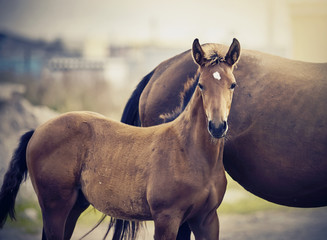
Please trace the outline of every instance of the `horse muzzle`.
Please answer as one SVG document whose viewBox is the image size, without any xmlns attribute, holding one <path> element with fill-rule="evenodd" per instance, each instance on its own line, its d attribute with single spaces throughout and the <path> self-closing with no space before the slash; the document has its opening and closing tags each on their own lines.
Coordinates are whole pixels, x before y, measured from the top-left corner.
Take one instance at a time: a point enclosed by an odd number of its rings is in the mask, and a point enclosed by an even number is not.
<svg viewBox="0 0 327 240">
<path fill-rule="evenodd" d="M 218 126 L 215 124 L 210 120 L 208 123 L 208 130 L 210 134 L 213 138 L 220 138 L 225 137 L 228 129 L 228 126 L 227 121 L 225 121 L 221 122 Z"/>
</svg>

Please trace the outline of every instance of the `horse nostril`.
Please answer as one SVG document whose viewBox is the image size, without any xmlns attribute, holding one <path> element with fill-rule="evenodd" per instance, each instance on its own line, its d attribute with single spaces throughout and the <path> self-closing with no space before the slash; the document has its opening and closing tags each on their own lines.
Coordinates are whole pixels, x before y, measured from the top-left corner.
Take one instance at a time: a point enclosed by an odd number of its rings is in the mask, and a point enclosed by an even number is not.
<svg viewBox="0 0 327 240">
<path fill-rule="evenodd" d="M 227 121 L 224 121 L 217 126 L 211 121 L 209 121 L 208 124 L 208 129 L 210 133 L 213 137 L 218 138 L 224 137 L 228 128 L 228 126 Z"/>
<path fill-rule="evenodd" d="M 215 130 L 222 135 L 224 134 L 227 128 L 227 123 L 228 122 L 224 121 L 218 126 L 219 127 Z"/>
<path fill-rule="evenodd" d="M 208 124 L 208 127 L 209 131 L 212 131 L 214 127 L 212 121 L 210 120 Z"/>
</svg>

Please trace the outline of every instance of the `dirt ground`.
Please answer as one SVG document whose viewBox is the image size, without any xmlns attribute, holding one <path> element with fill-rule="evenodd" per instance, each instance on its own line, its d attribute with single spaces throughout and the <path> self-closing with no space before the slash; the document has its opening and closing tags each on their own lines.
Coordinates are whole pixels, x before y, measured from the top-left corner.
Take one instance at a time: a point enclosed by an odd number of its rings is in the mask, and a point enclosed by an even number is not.
<svg viewBox="0 0 327 240">
<path fill-rule="evenodd" d="M 249 240 L 253 239 L 262 240 L 289 240 L 293 239 L 302 240 L 323 240 L 327 239 L 327 208 L 321 208 L 319 209 L 294 209 L 285 212 L 277 211 L 258 212 L 254 214 L 246 215 L 227 215 L 221 217 L 221 239 L 226 240 Z"/>
<path fill-rule="evenodd" d="M 316 209 L 291 209 L 287 211 L 272 211 L 258 212 L 250 214 L 246 214 L 220 215 L 220 225 L 221 226 L 220 235 L 220 240 L 295 240 L 323 240 L 327 239 L 327 208 L 318 208 Z M 28 240 L 41 239 L 41 234 L 31 235 L 27 234 L 19 230 L 7 228 L 6 227 L 0 231 L 0 240 L 7 240 L 11 239 L 22 240 Z M 153 239 L 153 224 L 150 222 L 145 229 L 140 232 L 138 240 L 145 239 L 143 240 Z M 89 240 L 102 239 L 106 229 L 106 225 L 102 225 L 85 239 Z M 78 239 L 90 229 L 80 226 L 74 232 L 73 239 Z"/>
</svg>

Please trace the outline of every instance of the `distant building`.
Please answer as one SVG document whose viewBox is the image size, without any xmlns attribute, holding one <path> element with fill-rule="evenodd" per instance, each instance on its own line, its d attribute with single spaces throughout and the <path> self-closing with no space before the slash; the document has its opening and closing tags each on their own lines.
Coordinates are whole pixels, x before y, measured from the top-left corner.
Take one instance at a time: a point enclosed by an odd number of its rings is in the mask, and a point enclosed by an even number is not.
<svg viewBox="0 0 327 240">
<path fill-rule="evenodd" d="M 72 57 L 51 57 L 46 65 L 50 70 L 55 71 L 79 71 L 83 70 L 92 71 L 103 71 L 105 68 L 107 64 L 107 60 L 105 59 L 87 59 L 79 57 L 80 58 Z"/>
<path fill-rule="evenodd" d="M 64 46 L 61 40 L 58 39 L 52 42 L 47 42 L 40 40 L 34 40 L 23 37 L 10 33 L 6 33 L 2 32 L 0 35 L 0 72 L 13 72 L 19 74 L 30 74 L 35 76 L 39 76 L 42 70 L 47 63 L 50 58 L 55 57 L 64 57 L 77 55 L 67 51 Z"/>
</svg>

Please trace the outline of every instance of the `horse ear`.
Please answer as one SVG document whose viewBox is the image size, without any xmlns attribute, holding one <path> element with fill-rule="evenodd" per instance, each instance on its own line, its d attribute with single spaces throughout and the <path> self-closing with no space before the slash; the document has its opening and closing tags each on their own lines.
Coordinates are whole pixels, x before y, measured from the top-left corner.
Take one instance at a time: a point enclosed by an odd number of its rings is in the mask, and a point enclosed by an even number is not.
<svg viewBox="0 0 327 240">
<path fill-rule="evenodd" d="M 225 57 L 225 61 L 231 66 L 232 66 L 239 60 L 240 54 L 241 49 L 239 41 L 235 38 L 233 38 L 233 41 Z"/>
<path fill-rule="evenodd" d="M 192 55 L 194 62 L 198 64 L 200 66 L 202 66 L 204 63 L 204 53 L 202 48 L 200 44 L 198 39 L 196 39 L 193 41 L 192 50 Z"/>
</svg>

